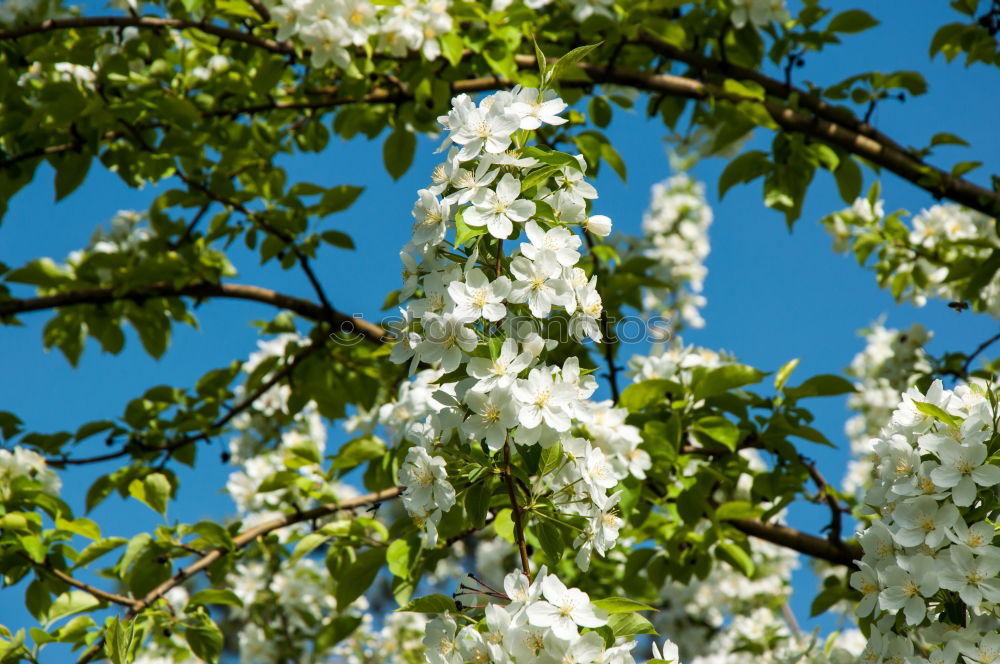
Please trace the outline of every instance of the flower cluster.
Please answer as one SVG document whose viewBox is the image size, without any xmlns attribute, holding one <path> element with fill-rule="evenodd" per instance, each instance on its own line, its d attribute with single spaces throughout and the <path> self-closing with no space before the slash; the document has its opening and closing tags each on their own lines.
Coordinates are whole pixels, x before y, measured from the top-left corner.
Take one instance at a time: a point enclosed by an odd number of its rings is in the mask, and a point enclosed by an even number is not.
<svg viewBox="0 0 1000 664">
<path fill-rule="evenodd" d="M 633 355 L 629 360 L 629 367 L 626 375 L 634 382 L 656 379 L 667 379 L 678 380 L 683 384 L 690 384 L 692 370 L 698 367 L 712 369 L 736 361 L 730 355 L 707 348 L 675 344 L 664 348 L 655 348 L 647 355 Z"/>
<path fill-rule="evenodd" d="M 453 21 L 448 11 L 450 4 L 449 0 L 405 0 L 392 6 L 373 3 L 368 0 L 277 0 L 270 3 L 270 13 L 279 26 L 277 36 L 280 41 L 296 36 L 311 52 L 311 64 L 318 68 L 330 63 L 347 70 L 351 64 L 353 49 L 371 44 L 373 39 L 378 51 L 401 57 L 409 52 L 421 52 L 429 61 L 441 55 L 439 37 L 452 29 Z"/>
<path fill-rule="evenodd" d="M 568 588 L 555 574 L 549 574 L 543 566 L 531 582 L 520 570 L 508 574 L 504 580 L 504 591 L 492 594 L 506 604 L 492 603 L 485 606 L 485 617 L 474 625 L 467 625 L 459 629 L 455 619 L 447 614 L 437 617 L 428 624 L 424 643 L 427 648 L 426 659 L 429 664 L 460 664 L 464 662 L 515 664 L 531 662 L 554 662 L 578 664 L 601 662 L 634 664 L 631 651 L 637 643 L 619 637 L 610 647 L 596 629 L 608 624 L 608 613 L 593 604 L 586 593 L 576 588 Z M 661 650 L 657 647 L 653 652 L 658 657 L 675 664 L 677 648 L 668 640 Z"/>
<path fill-rule="evenodd" d="M 854 377 L 856 390 L 848 399 L 849 407 L 859 413 L 846 421 L 845 430 L 850 441 L 852 456 L 844 482 L 844 489 L 853 493 L 868 486 L 872 478 L 873 439 L 889 421 L 899 399 L 899 394 L 913 386 L 918 378 L 931 372 L 932 367 L 924 347 L 932 336 L 922 325 L 914 324 L 907 330 L 887 329 L 881 320 L 865 331 L 866 347 L 853 358 L 848 373 Z"/>
<path fill-rule="evenodd" d="M 877 199 L 878 188 L 874 186 L 867 198 L 858 199 L 852 207 L 833 214 L 823 220 L 834 239 L 834 250 L 845 251 L 852 248 L 862 263 L 877 251 L 878 260 L 875 265 L 880 284 L 891 289 L 896 300 L 913 302 L 916 306 L 924 306 L 929 298 L 951 301 L 967 301 L 976 311 L 985 311 L 995 317 L 1000 317 L 1000 276 L 978 274 L 977 279 L 986 276 L 985 282 L 970 286 L 972 274 L 955 277 L 952 266 L 965 262 L 982 265 L 1000 246 L 995 230 L 995 220 L 982 214 L 954 204 L 936 205 L 913 217 L 908 227 L 902 220 L 903 210 L 885 217 L 882 201 Z"/>
<path fill-rule="evenodd" d="M 669 321 L 669 325 L 655 326 L 653 330 L 663 341 L 675 334 L 685 324 L 697 329 L 705 325 L 699 310 L 707 303 L 701 293 L 707 272 L 704 262 L 710 250 L 708 231 L 713 219 L 713 213 L 705 198 L 704 185 L 692 180 L 685 174 L 679 174 L 653 186 L 650 206 L 643 218 L 642 227 L 645 237 L 624 241 L 623 260 L 638 257 L 651 260 L 650 275 L 660 286 L 643 290 L 643 308 L 648 313 Z"/>
<path fill-rule="evenodd" d="M 994 661 L 1000 649 L 1000 611 L 1000 547 L 994 545 L 996 530 L 983 511 L 996 501 L 996 487 L 1000 482 L 1000 467 L 995 465 L 997 412 L 986 387 L 979 383 L 958 385 L 952 392 L 936 380 L 925 393 L 911 387 L 874 444 L 878 460 L 877 477 L 864 501 L 879 516 L 861 536 L 864 555 L 850 582 L 862 595 L 857 614 L 871 623 L 864 661 L 956 662 L 961 654 L 966 662 Z"/>
<path fill-rule="evenodd" d="M 742 29 L 749 21 L 755 28 L 763 28 L 774 22 L 783 22 L 789 20 L 790 15 L 787 10 L 785 0 L 732 0 L 733 9 L 730 18 L 733 24 L 738 29 Z"/>
<path fill-rule="evenodd" d="M 465 94 L 454 99 L 451 111 L 440 120 L 449 133 L 442 149 L 448 149 L 448 159 L 434 170 L 431 186 L 420 191 L 414 209 L 413 237 L 400 254 L 404 265 L 403 313 L 406 323 L 391 354 L 393 361 L 433 367 L 402 392 L 400 401 L 382 411 L 415 447 L 410 448 L 400 472 L 406 509 L 423 526 L 428 546 L 436 542 L 439 519 L 455 504 L 456 493 L 447 472 L 447 445 L 453 441 L 480 447 L 491 454 L 512 446 L 558 447 L 562 461 L 539 481 L 567 514 L 584 517 L 587 524 L 577 542 L 579 564 L 586 570 L 592 551 L 602 554 L 614 544 L 622 520 L 614 514 L 618 497 L 607 493 L 629 474 L 642 478 L 650 463 L 636 428 L 624 425 L 625 410 L 587 401 L 598 386 L 574 356 L 552 365 L 545 361 L 567 329 L 576 338 L 600 339 L 601 300 L 595 278 L 580 267 L 582 241 L 573 228 L 603 236 L 611 232 L 609 218 L 588 213 L 597 192 L 585 179 L 583 158 L 521 145 L 526 133 L 544 124 L 561 124 L 565 103 L 550 91 L 519 88 L 491 95 L 477 104 Z M 524 239 L 508 257 L 503 244 L 523 234 Z M 555 314 L 568 324 L 558 329 L 545 326 Z M 417 395 L 423 403 L 404 405 Z"/>
<path fill-rule="evenodd" d="M 58 497 L 61 487 L 61 480 L 57 474 L 47 466 L 44 458 L 34 451 L 18 446 L 14 446 L 13 450 L 0 449 L 0 501 L 8 500 L 16 486 L 15 481 L 22 477 L 37 482 L 43 492 L 51 496 Z"/>
</svg>

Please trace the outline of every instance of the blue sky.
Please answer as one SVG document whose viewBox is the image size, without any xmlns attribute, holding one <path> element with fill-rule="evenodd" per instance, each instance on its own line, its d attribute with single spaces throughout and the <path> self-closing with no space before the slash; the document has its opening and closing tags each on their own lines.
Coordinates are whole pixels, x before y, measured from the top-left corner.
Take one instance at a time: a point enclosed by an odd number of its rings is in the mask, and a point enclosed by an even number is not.
<svg viewBox="0 0 1000 664">
<path fill-rule="evenodd" d="M 855 333 L 885 313 L 889 325 L 901 328 L 918 321 L 936 332 L 931 351 L 969 350 L 997 331 L 997 321 L 967 313 L 958 315 L 937 301 L 922 309 L 897 305 L 851 257 L 835 255 L 818 218 L 844 206 L 829 175 L 818 174 L 795 232 L 789 233 L 780 214 L 762 207 L 760 183 L 737 187 L 720 204 L 715 183 L 726 162 L 715 159 L 696 166 L 692 175 L 706 183 L 715 214 L 708 265 L 706 328 L 688 333 L 685 341 L 732 352 L 747 363 L 772 371 L 793 357 L 803 358 L 792 383 L 817 373 L 840 373 L 864 343 Z M 24 328 L 4 327 L 0 355 L 6 378 L 0 385 L 0 408 L 18 413 L 32 431 L 74 430 L 83 421 L 118 416 L 129 398 L 158 383 L 190 387 L 202 373 L 253 351 L 257 335 L 249 320 L 270 318 L 274 311 L 260 305 L 235 302 L 208 302 L 197 311 L 201 329 L 176 328 L 170 351 L 158 362 L 147 357 L 132 334 L 121 356 L 107 356 L 91 341 L 78 368 L 72 369 L 58 352 L 41 353 L 41 331 L 48 316 L 44 313 L 23 316 Z M 933 160 L 943 166 L 971 158 L 986 162 L 971 178 L 982 183 L 1000 169 L 1000 125 L 996 121 L 996 70 L 928 60 L 927 49 L 935 26 L 960 18 L 939 1 L 871 2 L 868 8 L 884 25 L 819 55 L 809 55 L 794 77 L 827 86 L 859 71 L 913 69 L 925 74 L 930 86 L 928 96 L 881 104 L 872 122 L 904 145 L 925 146 L 935 132 L 950 131 L 968 138 L 974 149 L 941 148 Z M 322 221 L 321 228 L 343 230 L 355 238 L 357 252 L 324 248 L 315 265 L 336 308 L 376 320 L 385 294 L 399 286 L 398 250 L 409 237 L 411 204 L 436 162 L 435 141 L 421 139 L 413 168 L 397 183 L 382 168 L 381 139 L 367 143 L 363 138 L 348 144 L 334 140 L 325 153 L 286 160 L 290 177 L 324 184 L 364 184 L 368 188 L 353 208 Z M 42 167 L 35 182 L 15 197 L 0 230 L 0 260 L 15 267 L 41 255 L 62 260 L 68 252 L 86 244 L 96 225 L 104 223 L 119 209 L 144 208 L 159 189 L 129 190 L 113 175 L 94 166 L 82 188 L 59 204 L 53 204 L 52 170 Z M 600 176 L 595 212 L 611 215 L 620 231 L 637 232 L 651 184 L 670 176 L 663 127 L 639 114 L 617 111 L 609 135 L 629 167 L 629 182 L 623 185 L 609 169 Z M 182 485 L 169 517 L 186 521 L 224 517 L 233 507 L 221 490 L 230 469 L 218 461 L 219 441 L 203 449 L 197 473 L 180 466 Z M 834 481 L 842 476 L 847 454 L 842 428 L 847 414 L 843 398 L 814 401 L 818 427 L 839 445 L 835 451 L 814 446 L 804 452 L 817 458 L 822 472 Z M 272 264 L 262 269 L 253 255 L 240 248 L 231 257 L 241 274 L 235 279 L 310 298 L 313 293 L 298 272 L 284 272 Z M 108 533 L 123 535 L 154 528 L 158 517 L 141 505 L 110 499 L 94 515 Z M 887 211 L 904 208 L 915 212 L 936 202 L 917 188 L 886 173 L 882 179 Z M 64 474 L 64 498 L 79 506 L 92 478 L 112 466 Z M 1 591 L 0 622 L 14 628 L 30 624 L 17 595 L 20 589 Z M 795 578 L 802 588 L 792 606 L 800 617 L 807 616 L 815 582 L 804 572 Z M 825 514 L 807 506 L 792 512 L 791 524 L 815 532 L 815 523 L 825 523 Z M 98 454 L 102 444 L 92 441 L 82 452 Z M 762 132 L 754 141 L 770 141 L 770 135 Z M 866 171 L 865 189 L 874 180 Z M 832 1 L 841 10 L 851 5 Z"/>
</svg>

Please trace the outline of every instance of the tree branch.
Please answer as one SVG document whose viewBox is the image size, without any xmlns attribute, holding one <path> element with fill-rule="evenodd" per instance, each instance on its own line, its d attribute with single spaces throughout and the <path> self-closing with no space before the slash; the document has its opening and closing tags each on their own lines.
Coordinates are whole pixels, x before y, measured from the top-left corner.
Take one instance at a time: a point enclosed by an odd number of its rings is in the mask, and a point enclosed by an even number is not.
<svg viewBox="0 0 1000 664">
<path fill-rule="evenodd" d="M 607 312 L 602 303 L 600 318 L 602 342 L 606 362 L 608 369 L 607 375 L 614 405 L 618 404 L 620 393 L 617 378 L 619 368 L 615 362 L 615 340 L 608 317 Z M 601 263 L 599 258 L 594 252 L 594 242 L 589 232 L 584 229 L 583 234 L 590 253 L 595 274 L 600 271 Z M 602 289 L 598 288 L 599 294 L 603 297 Z"/>
<path fill-rule="evenodd" d="M 39 563 L 29 558 L 35 567 L 46 572 L 66 584 L 81 590 L 91 595 L 99 600 L 113 603 L 132 608 L 136 604 L 137 600 L 100 589 L 80 581 L 76 579 L 64 571 L 54 567 L 47 561 Z"/>
<path fill-rule="evenodd" d="M 974 360 L 977 357 L 995 342 L 1000 341 L 1000 332 L 980 344 L 966 359 L 962 368 L 962 375 L 967 376 Z"/>
<path fill-rule="evenodd" d="M 251 394 L 213 422 L 204 430 L 197 434 L 188 434 L 167 444 L 159 446 L 144 446 L 141 450 L 149 452 L 165 452 L 166 454 L 160 464 L 161 469 L 176 450 L 201 440 L 206 440 L 232 420 L 236 416 L 252 407 L 257 400 L 278 383 L 289 377 L 304 359 L 325 346 L 328 338 L 324 337 L 320 340 L 315 340 L 301 350 L 283 367 L 264 382 Z M 69 465 L 84 465 L 122 457 L 131 453 L 130 445 L 126 446 L 116 452 L 93 457 L 81 458 L 54 458 L 46 459 L 47 464 L 58 467 Z"/>
<path fill-rule="evenodd" d="M 291 42 L 281 42 L 256 36 L 252 34 L 202 21 L 194 21 L 171 18 L 126 16 L 105 16 L 103 17 L 78 17 L 49 19 L 43 22 L 0 31 L 0 41 L 14 40 L 24 36 L 68 29 L 107 27 L 132 27 L 152 29 L 166 28 L 171 29 L 193 29 L 222 38 L 240 42 L 257 47 L 270 52 L 283 55 L 294 55 L 297 51 Z"/>
<path fill-rule="evenodd" d="M 233 538 L 233 551 L 238 551 L 257 539 L 271 532 L 302 522 L 329 516 L 339 512 L 354 510 L 398 497 L 403 491 L 403 487 L 393 487 L 336 503 L 322 505 L 312 509 L 269 520 L 246 530 Z M 134 601 L 122 621 L 132 620 L 143 610 L 162 598 L 173 588 L 206 569 L 231 550 L 220 547 L 207 552 L 194 562 L 177 572 L 169 579 L 151 590 L 142 598 Z M 92 660 L 103 648 L 104 638 L 102 637 L 89 648 L 77 662 L 83 664 Z"/>
<path fill-rule="evenodd" d="M 725 522 L 746 534 L 794 550 L 812 557 L 852 568 L 857 568 L 855 561 L 860 559 L 863 554 L 860 546 L 844 543 L 838 546 L 827 539 L 814 536 L 780 524 L 763 522 L 758 519 L 733 519 Z"/>
<path fill-rule="evenodd" d="M 993 217 L 1000 215 L 1000 194 L 933 166 L 910 154 L 893 140 L 853 118 L 845 118 L 841 111 L 819 100 L 802 104 L 814 112 L 799 111 L 774 101 L 762 100 L 727 91 L 717 86 L 690 78 L 618 68 L 610 69 L 601 65 L 579 63 L 574 65 L 590 77 L 592 81 L 563 81 L 563 86 L 588 88 L 602 82 L 633 87 L 644 91 L 699 100 L 718 99 L 735 103 L 748 102 L 762 105 L 775 122 L 786 131 L 800 133 L 841 148 L 892 172 L 938 198 L 946 198 Z M 276 102 L 232 109 L 216 109 L 202 114 L 234 117 L 241 114 L 296 108 L 326 108 L 355 103 L 398 104 L 414 99 L 408 91 L 376 89 L 360 98 L 336 97 L 313 101 Z M 515 82 L 497 77 L 483 77 L 452 82 L 450 87 L 453 94 L 512 88 Z M 80 143 L 69 143 L 43 148 L 43 155 L 79 149 Z M 524 69 L 537 69 L 535 56 L 520 55 L 515 57 L 517 67 Z M 26 158 L 42 156 L 37 149 L 23 155 L 16 155 L 1 163 L 0 167 Z M 783 83 L 774 81 L 767 84 L 768 89 L 775 84 L 785 88 Z M 13 31 L 0 32 L 0 40 Z M 751 80 L 767 78 L 757 74 Z M 694 62 L 694 54 L 686 54 Z M 733 69 L 741 73 L 749 70 Z"/>
<path fill-rule="evenodd" d="M 330 323 L 338 330 L 349 333 L 356 332 L 377 345 L 391 341 L 391 335 L 381 326 L 335 310 L 329 311 L 311 301 L 279 293 L 262 287 L 241 284 L 197 282 L 185 285 L 158 282 L 144 287 L 126 291 L 110 288 L 85 289 L 27 299 L 0 300 L 0 317 L 56 308 L 89 304 L 104 304 L 124 300 L 140 302 L 151 298 L 178 297 L 206 298 L 213 297 L 254 301 L 290 310 L 310 320 Z"/>
<path fill-rule="evenodd" d="M 531 577 L 530 565 L 524 531 L 522 509 L 517 500 L 511 464 L 509 432 L 503 448 L 503 466 L 501 473 L 505 483 L 511 505 L 512 519 L 514 526 L 514 532 L 519 551 L 523 571 L 530 583 Z"/>
</svg>

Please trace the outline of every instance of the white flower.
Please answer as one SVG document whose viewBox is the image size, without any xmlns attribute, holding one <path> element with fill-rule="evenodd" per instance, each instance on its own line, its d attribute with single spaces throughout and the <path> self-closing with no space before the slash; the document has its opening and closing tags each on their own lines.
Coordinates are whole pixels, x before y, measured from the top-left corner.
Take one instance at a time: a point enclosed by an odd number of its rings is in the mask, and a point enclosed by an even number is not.
<svg viewBox="0 0 1000 664">
<path fill-rule="evenodd" d="M 597 632 L 589 632 L 577 638 L 573 638 L 569 639 L 558 637 L 554 627 L 551 632 L 545 635 L 544 642 L 546 654 L 552 664 L 590 664 L 596 661 L 604 649 L 603 639 Z"/>
<path fill-rule="evenodd" d="M 952 489 L 953 500 L 956 505 L 963 507 L 971 505 L 976 495 L 976 484 L 983 486 L 992 486 L 1000 482 L 1000 467 L 992 465 L 983 465 L 987 455 L 987 446 L 981 443 L 961 444 L 954 441 L 946 441 L 937 446 L 937 453 L 942 462 L 941 466 L 931 471 L 930 478 L 939 486 Z"/>
<path fill-rule="evenodd" d="M 555 381 L 552 368 L 533 368 L 526 379 L 519 379 L 514 383 L 513 390 L 514 395 L 521 403 L 519 414 L 519 423 L 532 430 L 543 422 L 556 431 L 563 432 L 570 428 L 571 421 L 566 408 L 576 396 L 574 388 L 564 383 Z"/>
<path fill-rule="evenodd" d="M 939 546 L 946 538 L 947 531 L 961 516 L 955 505 L 948 503 L 941 505 L 931 496 L 922 496 L 910 500 L 897 507 L 893 514 L 893 520 L 901 527 L 894 534 L 895 541 L 904 546 L 916 546 L 923 544 L 933 547 Z"/>
<path fill-rule="evenodd" d="M 428 243 L 437 244 L 443 240 L 447 231 L 447 224 L 451 216 L 451 206 L 448 202 L 439 200 L 430 190 L 422 189 L 417 192 L 419 197 L 412 210 L 412 215 L 416 220 L 413 229 L 413 242 L 420 244 Z"/>
<path fill-rule="evenodd" d="M 423 643 L 427 647 L 426 656 L 428 664 L 460 664 L 463 660 L 462 656 L 458 649 L 456 639 L 456 632 L 457 626 L 454 620 L 448 615 L 436 617 L 428 623 Z"/>
<path fill-rule="evenodd" d="M 458 190 L 448 196 L 447 200 L 460 204 L 464 204 L 484 194 L 487 186 L 491 184 L 500 171 L 492 168 L 496 160 L 491 156 L 487 155 L 481 158 L 475 172 L 460 168 L 451 178 L 451 184 Z"/>
<path fill-rule="evenodd" d="M 916 625 L 923 621 L 926 614 L 926 603 L 923 597 L 930 597 L 939 590 L 934 561 L 926 556 L 916 556 L 909 571 L 894 565 L 881 572 L 882 583 L 884 587 L 879 596 L 879 605 L 882 610 L 893 611 L 903 610 L 907 623 L 911 625 Z"/>
<path fill-rule="evenodd" d="M 850 586 L 862 593 L 862 598 L 857 607 L 856 612 L 859 617 L 863 617 L 869 615 L 875 608 L 877 604 L 881 587 L 878 575 L 874 569 L 864 561 L 859 564 L 859 570 L 851 574 L 850 581 Z"/>
<path fill-rule="evenodd" d="M 545 90 L 540 99 L 536 88 L 523 88 L 515 92 L 515 101 L 510 105 L 510 110 L 520 115 L 520 128 L 528 130 L 538 129 L 544 123 L 555 125 L 562 125 L 568 120 L 557 116 L 567 108 L 567 104 L 551 89 Z"/>
<path fill-rule="evenodd" d="M 577 626 L 595 628 L 607 624 L 607 613 L 591 604 L 587 594 L 575 588 L 569 589 L 555 576 L 549 575 L 541 582 L 541 589 L 546 601 L 540 601 L 527 606 L 526 613 L 529 623 L 535 626 L 551 628 L 551 633 L 560 639 L 571 640 L 576 638 L 578 634 Z"/>
<path fill-rule="evenodd" d="M 506 150 L 511 145 L 511 135 L 520 127 L 520 119 L 517 114 L 495 104 L 486 109 L 479 108 L 463 109 L 460 126 L 451 125 L 451 140 L 462 146 L 458 156 L 459 161 L 468 161 L 477 157 L 484 150 L 491 154 L 497 154 Z"/>
<path fill-rule="evenodd" d="M 510 269 L 515 278 L 508 298 L 510 302 L 519 303 L 527 302 L 532 315 L 538 318 L 544 318 L 548 316 L 553 305 L 565 305 L 574 298 L 565 281 L 561 277 L 561 270 L 553 255 L 549 253 L 544 253 L 534 262 L 522 256 L 515 257 L 511 262 Z"/>
<path fill-rule="evenodd" d="M 491 283 L 481 270 L 474 268 L 467 274 L 465 282 L 453 281 L 448 287 L 448 291 L 456 305 L 454 314 L 471 322 L 483 318 L 489 321 L 498 321 L 506 315 L 506 308 L 503 303 L 511 288 L 511 281 L 505 276 L 500 276 Z"/>
<path fill-rule="evenodd" d="M 678 646 L 674 642 L 667 640 L 660 649 L 654 641 L 652 644 L 652 655 L 654 659 L 660 659 L 675 664 L 679 662 Z"/>
<path fill-rule="evenodd" d="M 478 339 L 474 331 L 466 326 L 466 319 L 454 314 L 439 315 L 428 311 L 423 317 L 424 330 L 423 339 L 416 347 L 416 355 L 424 362 L 431 364 L 440 361 L 442 369 L 446 374 L 457 369 L 462 359 L 462 351 L 471 352 L 478 344 Z"/>
<path fill-rule="evenodd" d="M 975 556 L 971 550 L 961 545 L 956 545 L 950 548 L 951 565 L 940 565 L 937 570 L 941 587 L 948 590 L 957 591 L 963 602 L 971 607 L 979 606 L 984 598 L 991 602 L 1000 602 L 1000 578 L 996 578 L 1000 572 L 1000 558 L 992 556 Z"/>
<path fill-rule="evenodd" d="M 479 380 L 471 389 L 481 392 L 487 392 L 496 388 L 504 389 L 511 386 L 519 373 L 531 363 L 532 357 L 530 353 L 517 353 L 518 345 L 514 339 L 508 338 L 502 344 L 499 357 L 495 359 L 473 357 L 468 363 L 467 370 L 469 375 Z"/>
<path fill-rule="evenodd" d="M 406 458 L 399 471 L 400 483 L 406 487 L 402 495 L 404 506 L 410 511 L 418 511 L 428 509 L 438 509 L 446 512 L 455 504 L 455 491 L 447 479 L 445 460 L 441 457 L 431 457 L 423 447 L 413 446 L 407 453 Z"/>
<path fill-rule="evenodd" d="M 525 231 L 531 243 L 520 244 L 521 253 L 530 260 L 538 260 L 542 254 L 551 254 L 562 267 L 573 267 L 580 261 L 580 254 L 578 250 L 581 244 L 580 238 L 572 233 L 567 228 L 556 227 L 544 232 L 535 221 L 530 221 L 525 224 Z"/>
<path fill-rule="evenodd" d="M 468 226 L 477 227 L 486 226 L 492 236 L 502 240 L 509 237 L 513 229 L 513 222 L 523 222 L 535 214 L 535 205 L 533 201 L 519 199 L 520 191 L 520 182 L 509 174 L 505 174 L 498 183 L 495 190 L 482 190 L 471 208 L 466 209 L 463 219 Z"/>
<path fill-rule="evenodd" d="M 462 431 L 476 440 L 485 440 L 489 448 L 495 451 L 501 449 L 505 443 L 508 431 L 516 425 L 518 420 L 517 406 L 505 390 L 499 388 L 493 390 L 488 394 L 470 389 L 466 394 L 465 400 L 472 412 L 462 425 Z"/>
<path fill-rule="evenodd" d="M 304 44 L 312 50 L 311 61 L 313 67 L 323 67 L 330 62 L 343 69 L 350 67 L 350 56 L 344 47 L 345 35 L 343 30 L 329 20 L 306 21 L 304 27 L 298 33 Z"/>
<path fill-rule="evenodd" d="M 612 227 L 612 222 L 610 218 L 604 215 L 594 215 L 588 217 L 584 225 L 585 230 L 600 237 L 605 237 L 610 234 Z"/>
</svg>

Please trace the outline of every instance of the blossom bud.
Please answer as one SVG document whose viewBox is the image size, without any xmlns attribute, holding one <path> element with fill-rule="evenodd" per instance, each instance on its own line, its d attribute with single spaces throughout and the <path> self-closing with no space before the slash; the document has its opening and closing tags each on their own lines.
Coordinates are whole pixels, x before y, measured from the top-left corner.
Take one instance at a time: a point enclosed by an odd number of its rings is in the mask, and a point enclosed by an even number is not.
<svg viewBox="0 0 1000 664">
<path fill-rule="evenodd" d="M 612 222 L 610 218 L 605 215 L 593 215 L 588 218 L 584 225 L 585 230 L 601 237 L 606 237 L 610 234 L 612 226 Z"/>
</svg>

